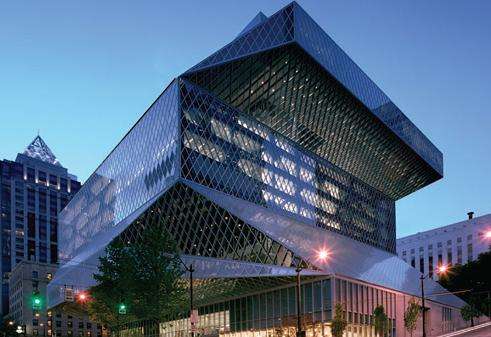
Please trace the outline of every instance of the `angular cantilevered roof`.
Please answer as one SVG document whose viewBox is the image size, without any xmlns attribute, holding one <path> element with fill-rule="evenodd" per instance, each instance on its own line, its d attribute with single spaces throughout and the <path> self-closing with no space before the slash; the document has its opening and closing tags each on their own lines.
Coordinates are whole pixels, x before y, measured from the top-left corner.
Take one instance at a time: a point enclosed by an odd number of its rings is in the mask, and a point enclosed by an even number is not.
<svg viewBox="0 0 491 337">
<path fill-rule="evenodd" d="M 322 123 L 335 123 L 319 113 L 319 107 L 313 108 L 309 98 L 312 92 L 300 93 L 301 84 L 297 83 L 286 89 L 282 86 L 273 87 L 271 75 L 266 79 L 263 72 L 258 71 L 256 78 L 251 77 L 249 83 L 257 80 L 268 85 L 271 90 L 286 92 L 287 99 L 296 88 L 299 94 L 292 104 L 296 110 L 283 119 L 293 120 L 298 116 L 307 116 L 311 111 L 317 120 L 301 121 L 299 127 L 290 127 L 302 131 L 302 136 L 312 135 L 309 139 L 303 141 L 284 126 L 285 121 L 274 117 L 269 123 L 263 118 L 257 118 L 291 138 L 309 150 L 313 151 L 396 199 L 408 194 L 442 177 L 443 173 L 443 155 L 431 142 L 402 112 L 390 99 L 317 24 L 299 5 L 294 2 L 267 18 L 256 18 L 230 43 L 188 70 L 182 75 L 212 91 L 230 104 L 238 106 L 223 96 L 223 83 L 217 83 L 218 72 L 228 72 L 229 89 L 242 90 L 239 76 L 233 77 L 234 72 L 238 73 L 243 66 L 238 62 L 287 46 L 296 46 L 322 68 L 326 75 L 335 79 L 343 89 L 349 92 L 354 101 L 349 108 L 345 108 L 347 101 L 335 102 L 328 107 L 320 107 L 328 116 L 334 104 L 341 113 L 340 120 L 346 116 L 346 122 L 351 123 L 354 128 L 349 135 L 339 135 L 339 143 L 334 147 L 343 152 L 353 149 L 353 160 L 349 163 L 338 162 L 339 153 L 331 149 L 325 150 L 329 145 L 319 145 L 319 138 L 327 142 L 333 143 L 332 132 Z M 363 177 L 363 172 L 380 171 L 389 172 L 389 167 L 392 172 L 398 171 L 401 180 L 405 180 L 411 184 L 410 188 L 401 185 L 401 193 L 388 192 L 380 188 L 373 177 Z M 365 165 L 363 155 L 367 153 L 367 138 L 376 133 L 383 139 L 389 139 L 387 133 L 391 134 L 391 147 L 379 141 L 368 146 L 376 153 L 370 166 Z M 269 98 L 251 103 L 254 107 L 246 106 L 251 111 L 259 107 L 278 108 L 283 102 Z M 381 125 L 377 129 L 364 130 L 368 117 L 373 119 L 369 123 Z M 259 66 L 269 61 L 254 59 L 253 65 Z M 214 84 L 207 83 L 202 77 L 213 77 Z M 250 98 L 257 88 L 250 87 Z M 317 104 L 327 100 L 319 96 Z M 263 66 L 273 70 L 271 64 Z M 271 63 L 278 62 L 277 56 Z M 341 96 L 337 90 L 334 96 Z M 381 126 L 388 132 L 381 132 Z M 355 118 L 365 118 L 356 122 Z M 224 67 L 233 64 L 228 70 Z M 343 109 L 351 113 L 344 114 Z M 322 130 L 330 131 L 323 134 Z M 365 132 L 369 135 L 359 134 Z"/>
<path fill-rule="evenodd" d="M 416 296 L 420 295 L 420 273 L 402 260 L 398 256 L 333 232 L 314 227 L 270 209 L 259 206 L 192 182 L 187 180 L 186 184 L 195 190 L 241 219 L 249 225 L 256 228 L 317 267 L 321 273 L 359 280 Z M 434 301 L 460 308 L 465 303 L 454 295 L 448 292 L 438 283 L 430 279 L 425 279 L 425 288 L 428 295 Z M 324 262 L 317 258 L 319 250 L 325 250 L 329 252 L 329 257 Z"/>
</svg>

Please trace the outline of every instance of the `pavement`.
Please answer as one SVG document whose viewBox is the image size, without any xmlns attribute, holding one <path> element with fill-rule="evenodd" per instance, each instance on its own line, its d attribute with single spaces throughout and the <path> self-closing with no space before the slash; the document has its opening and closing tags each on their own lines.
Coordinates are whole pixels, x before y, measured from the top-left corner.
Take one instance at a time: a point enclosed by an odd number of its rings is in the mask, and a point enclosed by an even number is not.
<svg viewBox="0 0 491 337">
<path fill-rule="evenodd" d="M 487 322 L 474 327 L 469 328 L 443 335 L 439 336 L 440 337 L 491 337 L 491 322 Z"/>
</svg>

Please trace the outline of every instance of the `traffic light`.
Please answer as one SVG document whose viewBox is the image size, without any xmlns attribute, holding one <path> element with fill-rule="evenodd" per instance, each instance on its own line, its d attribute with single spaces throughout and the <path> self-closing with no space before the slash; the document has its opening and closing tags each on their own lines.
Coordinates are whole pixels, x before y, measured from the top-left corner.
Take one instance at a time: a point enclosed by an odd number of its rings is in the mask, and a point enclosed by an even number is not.
<svg viewBox="0 0 491 337">
<path fill-rule="evenodd" d="M 127 307 L 124 303 L 120 303 L 118 306 L 118 313 L 122 315 L 125 315 L 127 312 Z"/>
<path fill-rule="evenodd" d="M 32 309 L 35 310 L 40 310 L 42 305 L 42 299 L 40 293 L 39 295 L 39 291 L 34 291 L 32 295 Z"/>
</svg>

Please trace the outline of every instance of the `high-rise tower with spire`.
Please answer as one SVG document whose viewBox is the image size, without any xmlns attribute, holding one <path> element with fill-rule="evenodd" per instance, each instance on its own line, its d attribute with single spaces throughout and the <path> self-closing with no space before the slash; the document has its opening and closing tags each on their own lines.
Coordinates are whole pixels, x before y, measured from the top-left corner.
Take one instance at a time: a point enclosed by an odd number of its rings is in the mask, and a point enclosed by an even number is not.
<svg viewBox="0 0 491 337">
<path fill-rule="evenodd" d="M 6 160 L 0 161 L 0 219 L 1 233 L 0 248 L 2 254 L 0 268 L 2 279 L 2 287 L 0 312 L 2 316 L 9 314 L 9 276 L 15 265 L 24 260 L 55 266 L 58 262 L 58 237 L 57 233 L 58 221 L 58 214 L 80 188 L 80 184 L 75 176 L 70 174 L 66 168 L 62 166 L 51 150 L 38 134 L 22 153 L 18 154 L 15 161 Z M 11 317 L 15 319 L 15 312 L 11 312 Z"/>
</svg>

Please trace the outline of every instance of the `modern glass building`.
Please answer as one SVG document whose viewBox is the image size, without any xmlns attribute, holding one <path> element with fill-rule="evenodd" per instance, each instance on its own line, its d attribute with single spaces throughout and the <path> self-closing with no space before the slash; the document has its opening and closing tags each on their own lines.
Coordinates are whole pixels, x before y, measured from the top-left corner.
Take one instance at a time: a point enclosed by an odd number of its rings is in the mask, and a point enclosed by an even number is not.
<svg viewBox="0 0 491 337">
<path fill-rule="evenodd" d="M 402 335 L 404 310 L 408 300 L 420 293 L 419 273 L 395 255 L 395 201 L 443 177 L 443 155 L 395 105 L 307 14 L 298 4 L 292 3 L 269 17 L 259 13 L 233 41 L 175 79 L 157 99 L 96 170 L 61 214 L 60 239 L 61 261 L 65 261 L 48 287 L 49 305 L 53 307 L 63 303 L 64 284 L 82 290 L 94 285 L 92 275 L 97 269 L 98 258 L 113 239 L 137 240 L 143 228 L 163 221 L 177 242 L 184 260 L 195 265 L 197 281 L 196 300 L 200 313 L 199 332 L 204 335 L 245 336 L 288 336 L 296 334 L 295 269 L 302 267 L 302 323 L 309 336 L 328 336 L 334 303 L 341 303 L 345 309 L 350 336 L 372 336 L 372 313 L 375 306 L 382 303 L 391 321 L 391 335 Z M 425 289 L 429 297 L 428 328 L 435 333 L 454 329 L 459 315 L 454 311 L 464 303 L 431 280 L 425 280 Z M 190 329 L 186 319 L 161 324 L 161 335 L 185 335 Z M 318 259 L 319 252 L 329 252 L 326 259 Z"/>
</svg>

